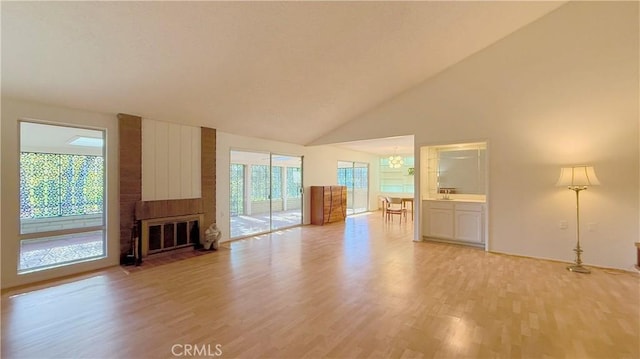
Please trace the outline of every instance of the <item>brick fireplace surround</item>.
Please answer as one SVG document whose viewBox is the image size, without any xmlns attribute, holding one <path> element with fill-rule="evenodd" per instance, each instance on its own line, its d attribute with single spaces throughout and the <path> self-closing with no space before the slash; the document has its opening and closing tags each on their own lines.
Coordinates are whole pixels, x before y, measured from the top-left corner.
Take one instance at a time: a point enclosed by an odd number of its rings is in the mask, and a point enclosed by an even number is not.
<svg viewBox="0 0 640 359">
<path fill-rule="evenodd" d="M 120 251 L 122 259 L 131 249 L 131 242 L 132 230 L 134 222 L 143 219 L 177 216 L 195 214 L 203 214 L 204 222 L 200 224 L 201 233 L 211 224 L 215 222 L 216 148 L 216 129 L 201 127 L 201 198 L 191 199 L 176 199 L 152 201 L 142 201 L 142 117 L 124 114 L 118 114 L 119 130 L 119 164 L 120 176 L 119 180 L 120 194 Z"/>
</svg>

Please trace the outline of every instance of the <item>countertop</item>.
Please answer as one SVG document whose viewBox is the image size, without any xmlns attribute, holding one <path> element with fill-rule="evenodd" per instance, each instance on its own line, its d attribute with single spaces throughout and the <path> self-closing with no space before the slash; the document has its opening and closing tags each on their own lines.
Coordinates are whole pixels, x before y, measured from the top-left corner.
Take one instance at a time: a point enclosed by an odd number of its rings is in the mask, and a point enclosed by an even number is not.
<svg viewBox="0 0 640 359">
<path fill-rule="evenodd" d="M 462 202 L 481 203 L 486 203 L 486 200 L 466 199 L 450 199 L 432 198 L 425 198 L 427 199 L 423 199 L 423 201 L 432 201 L 451 202 Z"/>
</svg>

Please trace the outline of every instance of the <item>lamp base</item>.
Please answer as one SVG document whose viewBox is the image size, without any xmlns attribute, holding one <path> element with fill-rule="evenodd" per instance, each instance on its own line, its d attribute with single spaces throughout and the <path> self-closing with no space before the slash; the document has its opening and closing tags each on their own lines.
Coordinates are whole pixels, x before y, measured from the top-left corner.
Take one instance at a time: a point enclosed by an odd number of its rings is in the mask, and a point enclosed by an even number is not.
<svg viewBox="0 0 640 359">
<path fill-rule="evenodd" d="M 587 268 L 581 265 L 569 265 L 571 266 L 567 266 L 566 269 L 572 272 L 587 274 L 588 274 L 592 272 Z"/>
</svg>

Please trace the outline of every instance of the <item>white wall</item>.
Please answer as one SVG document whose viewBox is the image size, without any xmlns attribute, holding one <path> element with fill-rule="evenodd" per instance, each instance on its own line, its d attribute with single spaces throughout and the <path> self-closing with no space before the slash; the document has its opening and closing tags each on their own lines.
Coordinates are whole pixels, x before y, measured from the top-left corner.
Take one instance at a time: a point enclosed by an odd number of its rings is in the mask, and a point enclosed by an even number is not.
<svg viewBox="0 0 640 359">
<path fill-rule="evenodd" d="M 582 245 L 585 251 L 583 259 L 587 264 L 630 269 L 635 261 L 635 242 L 639 237 L 639 39 L 638 2 L 570 2 L 557 10 L 364 115 L 314 142 L 318 144 L 333 143 L 396 135 L 415 134 L 415 147 L 487 140 L 488 144 L 489 192 L 489 250 L 499 252 L 569 261 L 574 260 L 575 232 L 575 196 L 572 191 L 554 186 L 561 166 L 571 164 L 592 164 L 602 184 L 581 194 Z M 568 220 L 569 229 L 558 229 L 560 220 Z M 585 230 L 592 223 L 595 231 Z"/>
<path fill-rule="evenodd" d="M 119 207 L 118 192 L 118 153 L 117 120 L 115 115 L 95 113 L 2 98 L 1 135 L 2 133 L 1 162 L 1 203 L 2 223 L 0 244 L 2 265 L 1 286 L 5 288 L 86 271 L 118 264 L 119 260 L 119 226 L 118 211 Z M 49 270 L 17 275 L 19 247 L 19 160 L 18 123 L 19 119 L 26 119 L 102 129 L 106 130 L 107 210 L 107 258 L 66 266 Z"/>
<path fill-rule="evenodd" d="M 228 241 L 230 232 L 229 213 L 230 198 L 229 183 L 230 150 L 263 151 L 292 156 L 303 156 L 303 184 L 304 188 L 303 207 L 303 220 L 306 225 L 310 222 L 309 213 L 309 186 L 318 185 L 337 185 L 337 164 L 338 160 L 366 162 L 370 164 L 370 194 L 369 206 L 370 210 L 376 210 L 376 203 L 378 183 L 377 177 L 378 169 L 377 157 L 370 154 L 342 149 L 331 146 L 312 146 L 308 147 L 275 141 L 266 140 L 230 134 L 217 131 L 216 152 L 217 156 L 216 167 L 216 222 L 223 234 L 221 241 Z"/>
</svg>

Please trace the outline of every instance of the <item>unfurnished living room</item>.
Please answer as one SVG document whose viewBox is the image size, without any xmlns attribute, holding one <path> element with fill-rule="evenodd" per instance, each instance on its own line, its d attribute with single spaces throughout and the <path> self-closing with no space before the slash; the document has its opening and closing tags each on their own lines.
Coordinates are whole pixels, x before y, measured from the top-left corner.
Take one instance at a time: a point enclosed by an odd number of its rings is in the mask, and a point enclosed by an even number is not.
<svg viewBox="0 0 640 359">
<path fill-rule="evenodd" d="M 495 1 L 353 2 L 349 1 L 1 2 L 0 246 L 2 358 L 161 358 L 184 357 L 298 358 L 639 358 L 640 350 L 640 3 L 636 1 Z"/>
</svg>

